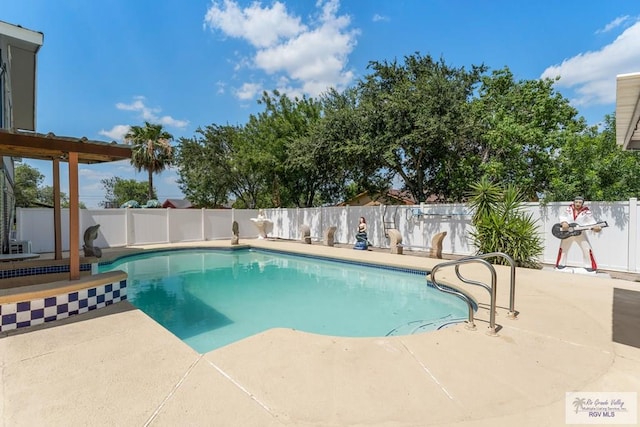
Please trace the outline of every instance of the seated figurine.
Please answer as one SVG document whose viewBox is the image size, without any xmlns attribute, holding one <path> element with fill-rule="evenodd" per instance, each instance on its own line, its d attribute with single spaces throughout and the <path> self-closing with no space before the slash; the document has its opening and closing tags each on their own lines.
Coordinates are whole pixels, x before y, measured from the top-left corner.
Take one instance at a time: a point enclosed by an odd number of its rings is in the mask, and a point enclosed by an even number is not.
<svg viewBox="0 0 640 427">
<path fill-rule="evenodd" d="M 356 242 L 353 249 L 363 250 L 367 250 L 370 243 L 367 236 L 367 228 L 366 221 L 364 217 L 360 217 L 358 227 L 358 231 L 356 234 Z"/>
</svg>

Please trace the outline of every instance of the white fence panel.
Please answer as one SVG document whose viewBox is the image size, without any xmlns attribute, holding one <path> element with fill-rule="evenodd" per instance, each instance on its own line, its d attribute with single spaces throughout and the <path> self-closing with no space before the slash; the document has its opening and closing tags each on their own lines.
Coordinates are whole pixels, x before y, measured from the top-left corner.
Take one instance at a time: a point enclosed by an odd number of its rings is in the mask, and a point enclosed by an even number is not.
<svg viewBox="0 0 640 427">
<path fill-rule="evenodd" d="M 204 231 L 203 229 L 204 240 L 209 240 L 230 239 L 232 235 L 232 224 L 234 220 L 234 210 L 217 210 L 207 209 L 203 211 L 203 223 Z M 240 235 L 242 235 L 242 231 L 240 228 Z"/>
<path fill-rule="evenodd" d="M 167 214 L 166 209 L 138 209 L 126 208 L 127 213 L 128 237 L 128 245 L 138 245 L 164 243 L 169 242 L 168 237 L 168 231 Z"/>
<path fill-rule="evenodd" d="M 273 222 L 272 227 L 267 233 L 269 237 L 274 237 L 284 239 L 296 240 L 300 238 L 300 234 L 299 227 L 301 224 L 299 220 L 298 210 L 294 208 L 284 209 L 281 208 L 277 209 L 265 209 L 265 216 Z"/>
<path fill-rule="evenodd" d="M 17 208 L 16 217 L 17 227 L 16 239 L 20 241 L 32 241 L 32 251 L 37 253 L 50 252 L 55 251 L 54 221 L 52 209 L 44 208 Z"/>
<path fill-rule="evenodd" d="M 93 225 L 100 224 L 98 237 L 94 242 L 94 246 L 102 248 L 126 246 L 127 242 L 126 213 L 126 209 L 102 209 L 88 210 L 82 209 L 80 212 L 80 235 L 81 241 L 80 248 L 84 243 L 83 238 L 86 228 Z M 68 227 L 63 226 L 63 234 L 68 234 Z"/>
<path fill-rule="evenodd" d="M 298 217 L 298 221 L 291 221 L 292 224 L 296 222 L 297 239 L 301 239 L 302 237 L 300 230 L 302 225 L 308 225 L 310 228 L 310 235 L 312 240 L 321 241 L 323 237 L 322 234 L 323 230 L 322 223 L 322 208 L 315 208 L 296 209 L 293 214 Z"/>
<path fill-rule="evenodd" d="M 468 233 L 471 223 L 471 216 L 466 206 L 461 204 L 433 205 L 424 204 L 412 206 L 389 206 L 385 216 L 385 221 L 390 225 L 395 223 L 403 238 L 403 245 L 407 246 L 409 250 L 423 251 L 430 247 L 433 236 L 443 231 L 448 233 L 443 242 L 443 252 L 461 255 L 470 255 L 475 253 L 475 249 L 471 243 Z"/>
<path fill-rule="evenodd" d="M 339 243 L 347 243 L 348 241 L 349 231 L 346 226 L 349 207 L 327 207 L 322 209 L 322 228 L 316 232 L 323 237 L 325 231 L 330 227 L 336 226 L 336 230 L 334 234 L 334 242 Z"/>
<path fill-rule="evenodd" d="M 629 251 L 631 237 L 630 232 L 630 201 L 612 203 L 594 202 L 589 204 L 591 210 L 593 211 L 596 221 L 602 220 L 606 220 L 609 226 L 605 228 L 599 233 L 595 233 L 591 231 L 587 232 L 592 245 L 598 265 L 606 265 L 608 269 L 619 270 L 627 270 L 630 264 Z"/>
<path fill-rule="evenodd" d="M 168 240 L 170 242 L 200 241 L 204 240 L 202 219 L 203 215 L 202 210 L 196 209 L 165 209 L 169 229 Z"/>
</svg>

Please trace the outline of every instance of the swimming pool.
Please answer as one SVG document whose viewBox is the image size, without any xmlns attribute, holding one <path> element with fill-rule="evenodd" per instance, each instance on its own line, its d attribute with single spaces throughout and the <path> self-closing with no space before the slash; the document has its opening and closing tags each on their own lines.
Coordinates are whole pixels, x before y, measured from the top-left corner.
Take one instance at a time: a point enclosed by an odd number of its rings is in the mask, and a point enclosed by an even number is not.
<svg viewBox="0 0 640 427">
<path fill-rule="evenodd" d="M 466 319 L 468 307 L 460 299 L 427 286 L 426 275 L 315 258 L 252 249 L 230 250 L 203 249 L 163 251 L 124 257 L 99 267 L 100 272 L 123 269 L 128 275 L 128 300 L 201 354 L 266 330 L 280 327 L 327 335 L 361 337 L 403 335 L 434 330 L 448 324 Z"/>
</svg>

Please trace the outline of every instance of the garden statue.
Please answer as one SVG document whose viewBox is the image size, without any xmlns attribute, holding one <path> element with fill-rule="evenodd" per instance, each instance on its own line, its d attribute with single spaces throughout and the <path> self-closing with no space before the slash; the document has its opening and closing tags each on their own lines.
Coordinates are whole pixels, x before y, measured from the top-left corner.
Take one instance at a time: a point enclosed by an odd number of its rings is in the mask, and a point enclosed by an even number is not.
<svg viewBox="0 0 640 427">
<path fill-rule="evenodd" d="M 364 217 L 360 217 L 358 226 L 358 230 L 356 234 L 356 242 L 353 249 L 362 250 L 367 250 L 369 245 L 372 244 L 368 241 L 366 220 Z"/>
<path fill-rule="evenodd" d="M 556 262 L 556 270 L 565 270 L 568 251 L 575 242 L 582 249 L 584 264 L 584 270 L 589 273 L 595 273 L 597 270 L 597 265 L 591 245 L 583 230 L 592 230 L 597 233 L 601 231 L 602 228 L 607 226 L 607 222 L 595 222 L 592 214 L 589 208 L 584 205 L 584 198 L 581 196 L 576 196 L 572 204 L 568 206 L 565 210 L 559 217 L 560 222 L 554 225 L 552 229 L 552 234 L 561 239 Z M 574 268 L 569 271 L 574 272 Z"/>
<path fill-rule="evenodd" d="M 258 239 L 267 239 L 267 227 L 272 226 L 272 221 L 267 218 L 266 217 L 263 209 L 259 209 L 257 218 L 249 218 L 255 224 L 258 229 Z"/>
<path fill-rule="evenodd" d="M 93 242 L 97 237 L 100 224 L 96 224 L 87 228 L 84 233 L 84 242 L 83 249 L 85 257 L 95 257 L 100 258 L 102 255 L 101 248 L 93 246 Z"/>
<path fill-rule="evenodd" d="M 237 221 L 233 221 L 232 226 L 232 232 L 231 245 L 235 245 L 239 244 L 239 228 L 238 223 Z"/>
</svg>

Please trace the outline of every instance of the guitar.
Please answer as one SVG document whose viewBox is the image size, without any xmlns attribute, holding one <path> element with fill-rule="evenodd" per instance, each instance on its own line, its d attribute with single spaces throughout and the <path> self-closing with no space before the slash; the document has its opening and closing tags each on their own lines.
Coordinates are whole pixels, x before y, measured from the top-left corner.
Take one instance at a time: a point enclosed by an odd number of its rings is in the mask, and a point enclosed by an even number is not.
<svg viewBox="0 0 640 427">
<path fill-rule="evenodd" d="M 600 228 L 608 227 L 608 223 L 605 221 L 600 221 L 600 222 L 593 224 L 581 226 L 576 223 L 570 223 L 567 230 L 562 229 L 561 223 L 554 224 L 551 231 L 554 236 L 560 239 L 565 239 L 570 237 L 577 236 L 581 234 L 583 230 L 589 230 L 595 227 L 602 227 Z"/>
</svg>

